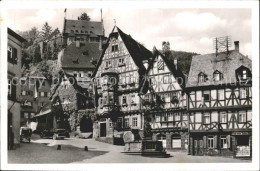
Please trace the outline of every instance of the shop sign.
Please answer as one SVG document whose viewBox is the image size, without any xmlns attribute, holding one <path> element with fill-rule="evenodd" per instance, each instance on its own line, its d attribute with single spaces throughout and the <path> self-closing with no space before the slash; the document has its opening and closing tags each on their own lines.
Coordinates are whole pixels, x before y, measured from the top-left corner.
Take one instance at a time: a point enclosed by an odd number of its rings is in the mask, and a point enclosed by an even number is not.
<svg viewBox="0 0 260 171">
<path fill-rule="evenodd" d="M 248 146 L 237 146 L 237 150 L 236 157 L 250 157 L 250 147 Z"/>
<path fill-rule="evenodd" d="M 233 132 L 232 135 L 249 135 L 249 133 L 247 132 Z"/>
</svg>

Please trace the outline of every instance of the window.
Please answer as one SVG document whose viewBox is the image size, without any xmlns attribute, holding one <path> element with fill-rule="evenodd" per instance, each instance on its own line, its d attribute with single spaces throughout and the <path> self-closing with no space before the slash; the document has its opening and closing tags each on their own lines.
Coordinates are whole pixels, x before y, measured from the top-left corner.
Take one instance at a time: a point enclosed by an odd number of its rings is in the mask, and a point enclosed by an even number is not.
<svg viewBox="0 0 260 171">
<path fill-rule="evenodd" d="M 175 113 L 175 121 L 180 121 L 180 113 Z"/>
<path fill-rule="evenodd" d="M 44 97 L 45 92 L 40 92 L 40 96 L 43 97 Z"/>
<path fill-rule="evenodd" d="M 162 119 L 161 120 L 162 122 L 167 121 L 167 114 L 165 113 L 162 114 Z"/>
<path fill-rule="evenodd" d="M 30 113 L 30 118 L 33 118 L 35 115 L 35 113 Z"/>
<path fill-rule="evenodd" d="M 92 73 L 90 70 L 88 73 L 88 77 L 91 77 Z"/>
<path fill-rule="evenodd" d="M 99 102 L 100 106 L 101 109 L 103 106 L 103 99 L 101 98 Z"/>
<path fill-rule="evenodd" d="M 226 123 L 227 121 L 227 114 L 225 112 L 221 112 L 220 115 L 220 123 Z"/>
<path fill-rule="evenodd" d="M 210 114 L 208 113 L 204 113 L 204 124 L 210 124 Z"/>
<path fill-rule="evenodd" d="M 242 72 L 242 79 L 247 79 L 247 72 L 248 71 L 244 70 Z"/>
<path fill-rule="evenodd" d="M 112 52 L 117 52 L 119 49 L 118 45 L 112 45 Z"/>
<path fill-rule="evenodd" d="M 46 92 L 44 92 L 44 97 L 47 97 L 48 95 L 48 93 Z"/>
<path fill-rule="evenodd" d="M 198 81 L 199 83 L 203 83 L 203 82 L 207 81 L 207 75 L 205 75 L 205 74 L 201 72 L 198 76 Z"/>
<path fill-rule="evenodd" d="M 227 146 L 227 140 L 226 136 L 220 136 L 220 138 L 221 148 L 225 148 L 226 150 Z"/>
<path fill-rule="evenodd" d="M 45 86 L 45 81 L 43 79 L 42 86 Z"/>
<path fill-rule="evenodd" d="M 80 72 L 79 75 L 79 77 L 84 77 L 84 76 L 83 72 Z"/>
<path fill-rule="evenodd" d="M 15 99 L 16 97 L 16 82 L 17 84 L 16 80 L 8 79 L 8 98 L 10 98 Z"/>
<path fill-rule="evenodd" d="M 213 73 L 213 80 L 215 81 L 219 81 L 223 79 L 223 74 L 217 70 Z"/>
<path fill-rule="evenodd" d="M 106 61 L 105 65 L 106 63 L 105 68 L 111 68 L 111 61 Z"/>
<path fill-rule="evenodd" d="M 246 94 L 246 88 L 240 88 L 240 97 L 241 99 L 245 99 L 247 95 Z"/>
<path fill-rule="evenodd" d="M 8 47 L 8 51 L 7 49 L 8 55 L 8 61 L 12 63 L 15 63 L 16 65 L 17 61 L 17 49 L 13 47 L 9 46 Z"/>
<path fill-rule="evenodd" d="M 41 102 L 41 107 L 43 107 L 44 106 L 44 102 Z"/>
<path fill-rule="evenodd" d="M 155 121 L 158 122 L 160 122 L 160 115 L 156 115 L 155 117 Z"/>
<path fill-rule="evenodd" d="M 245 122 L 246 122 L 246 112 L 244 111 L 239 111 L 239 121 L 240 123 Z"/>
<path fill-rule="evenodd" d="M 117 121 L 117 126 L 118 128 L 122 128 L 123 124 L 122 126 L 122 118 L 118 118 Z"/>
<path fill-rule="evenodd" d="M 158 59 L 157 66 L 158 70 L 164 70 L 164 63 L 162 59 L 160 59 L 159 61 Z"/>
<path fill-rule="evenodd" d="M 23 97 L 24 96 L 26 96 L 26 91 L 24 89 L 22 92 Z"/>
<path fill-rule="evenodd" d="M 124 66 L 125 65 L 125 61 L 124 58 L 119 58 L 119 61 L 118 66 Z"/>
<path fill-rule="evenodd" d="M 218 100 L 224 100 L 225 99 L 224 96 L 224 91 L 225 90 L 222 89 L 218 90 Z"/>
<path fill-rule="evenodd" d="M 214 137 L 212 136 L 208 136 L 208 148 L 214 148 Z"/>
<path fill-rule="evenodd" d="M 169 113 L 168 116 L 168 121 L 173 121 L 173 113 Z"/>
<path fill-rule="evenodd" d="M 183 113 L 183 120 L 188 120 L 187 113 Z"/>
<path fill-rule="evenodd" d="M 131 95 L 131 104 L 135 104 L 135 95 L 133 95 L 135 94 Z"/>
<path fill-rule="evenodd" d="M 122 104 L 127 104 L 127 101 L 126 96 L 122 96 Z"/>
<path fill-rule="evenodd" d="M 133 127 L 137 127 L 137 117 L 133 117 L 135 118 L 132 118 L 132 125 Z"/>
<path fill-rule="evenodd" d="M 8 46 L 8 59 L 12 59 L 12 47 L 10 46 Z"/>
<path fill-rule="evenodd" d="M 77 77 L 78 73 L 77 75 L 77 72 L 74 72 L 73 76 L 74 74 L 74 77 Z"/>
<path fill-rule="evenodd" d="M 154 85 L 155 83 L 155 78 L 154 77 L 150 77 L 149 79 L 149 83 L 150 85 Z"/>
<path fill-rule="evenodd" d="M 204 91 L 203 96 L 204 101 L 210 101 L 210 95 L 209 91 Z"/>
<path fill-rule="evenodd" d="M 110 95 L 108 96 L 109 100 L 109 104 L 113 104 L 114 103 L 113 96 L 114 95 Z"/>
<path fill-rule="evenodd" d="M 169 82 L 169 75 L 165 75 L 164 77 L 163 75 L 163 82 L 164 84 L 168 84 Z"/>
<path fill-rule="evenodd" d="M 129 118 L 125 118 L 125 128 L 128 128 L 129 126 Z"/>
<path fill-rule="evenodd" d="M 29 113 L 24 113 L 24 118 L 28 119 L 29 115 Z"/>
<path fill-rule="evenodd" d="M 109 127 L 112 127 L 113 125 L 113 123 L 111 122 L 109 122 Z"/>
</svg>

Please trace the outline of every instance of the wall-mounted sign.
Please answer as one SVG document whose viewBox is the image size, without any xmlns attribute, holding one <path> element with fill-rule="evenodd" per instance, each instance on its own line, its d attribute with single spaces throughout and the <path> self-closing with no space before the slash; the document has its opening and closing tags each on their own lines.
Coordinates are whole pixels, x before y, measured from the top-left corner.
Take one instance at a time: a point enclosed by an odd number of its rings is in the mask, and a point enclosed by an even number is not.
<svg viewBox="0 0 260 171">
<path fill-rule="evenodd" d="M 249 135 L 249 132 L 233 132 L 232 135 Z"/>
<path fill-rule="evenodd" d="M 250 157 L 250 146 L 237 146 L 236 158 L 237 157 L 246 157 L 244 156 L 249 157 Z"/>
</svg>

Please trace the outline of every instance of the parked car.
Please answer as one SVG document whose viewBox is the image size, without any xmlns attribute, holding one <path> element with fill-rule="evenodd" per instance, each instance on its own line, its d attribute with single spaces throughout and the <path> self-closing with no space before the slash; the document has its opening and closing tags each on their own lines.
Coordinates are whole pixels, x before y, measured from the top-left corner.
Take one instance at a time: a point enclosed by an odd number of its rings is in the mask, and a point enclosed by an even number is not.
<svg viewBox="0 0 260 171">
<path fill-rule="evenodd" d="M 43 138 L 53 138 L 54 132 L 54 131 L 49 129 L 45 129 L 45 130 L 41 132 L 40 137 Z"/>
<path fill-rule="evenodd" d="M 64 129 L 56 129 L 53 135 L 53 138 L 54 140 L 59 139 L 63 139 L 68 136 L 68 132 Z"/>
</svg>

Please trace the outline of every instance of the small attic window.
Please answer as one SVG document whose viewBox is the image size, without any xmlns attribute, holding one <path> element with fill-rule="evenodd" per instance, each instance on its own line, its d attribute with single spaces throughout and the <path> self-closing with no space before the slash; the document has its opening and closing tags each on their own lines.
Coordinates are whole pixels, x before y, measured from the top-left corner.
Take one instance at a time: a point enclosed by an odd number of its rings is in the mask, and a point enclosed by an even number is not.
<svg viewBox="0 0 260 171">
<path fill-rule="evenodd" d="M 198 82 L 201 83 L 206 82 L 208 79 L 207 75 L 201 72 L 200 74 L 199 72 L 198 78 Z"/>
<path fill-rule="evenodd" d="M 247 70 L 243 70 L 242 73 L 242 79 L 247 79 Z"/>
<path fill-rule="evenodd" d="M 88 33 L 88 31 L 85 31 L 85 33 Z"/>
<path fill-rule="evenodd" d="M 89 54 L 88 51 L 88 50 L 84 51 L 83 50 L 82 54 L 87 56 Z"/>
<path fill-rule="evenodd" d="M 74 30 L 71 30 L 71 33 L 74 33 Z"/>
<path fill-rule="evenodd" d="M 93 33 L 91 30 L 90 33 Z"/>
<path fill-rule="evenodd" d="M 82 26 L 82 28 L 85 28 L 85 26 Z"/>
<path fill-rule="evenodd" d="M 72 26 L 75 27 L 75 25 Z"/>
<path fill-rule="evenodd" d="M 90 27 L 93 28 L 94 28 L 94 26 Z"/>
<path fill-rule="evenodd" d="M 78 30 L 74 31 L 77 33 L 78 33 Z"/>
<path fill-rule="evenodd" d="M 81 33 L 84 33 L 83 29 L 82 31 L 81 29 Z"/>
<path fill-rule="evenodd" d="M 213 77 L 214 81 L 219 81 L 223 79 L 223 74 L 217 70 L 213 73 Z"/>
</svg>

